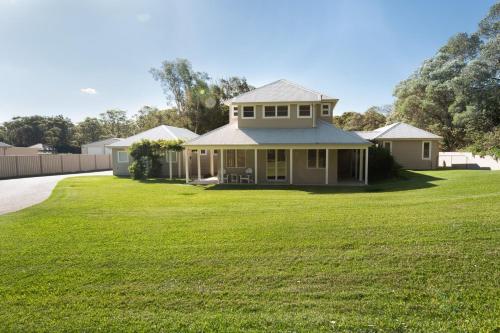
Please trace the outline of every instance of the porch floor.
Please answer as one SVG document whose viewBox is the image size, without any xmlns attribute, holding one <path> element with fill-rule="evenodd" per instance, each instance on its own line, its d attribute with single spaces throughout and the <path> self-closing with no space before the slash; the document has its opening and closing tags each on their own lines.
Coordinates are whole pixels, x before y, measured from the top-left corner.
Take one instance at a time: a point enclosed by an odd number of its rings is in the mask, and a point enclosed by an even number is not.
<svg viewBox="0 0 500 333">
<path fill-rule="evenodd" d="M 198 185 L 206 185 L 215 184 L 219 184 L 219 181 L 218 177 L 214 176 L 214 177 L 205 178 L 199 179 L 201 180 L 196 179 L 189 182 L 189 184 Z"/>
</svg>

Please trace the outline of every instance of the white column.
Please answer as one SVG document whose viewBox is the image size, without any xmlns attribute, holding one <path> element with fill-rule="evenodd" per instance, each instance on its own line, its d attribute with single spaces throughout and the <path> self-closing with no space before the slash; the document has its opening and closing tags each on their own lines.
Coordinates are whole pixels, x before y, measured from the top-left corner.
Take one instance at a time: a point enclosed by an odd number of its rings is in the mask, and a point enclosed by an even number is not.
<svg viewBox="0 0 500 333">
<path fill-rule="evenodd" d="M 328 185 L 329 181 L 329 149 L 326 149 L 326 160 L 325 177 L 325 184 Z"/>
<path fill-rule="evenodd" d="M 179 152 L 175 152 L 177 158 L 178 172 L 178 178 L 181 178 L 181 168 L 182 154 Z"/>
<path fill-rule="evenodd" d="M 369 152 L 367 147 L 365 150 L 365 185 L 368 185 L 368 152 Z"/>
<path fill-rule="evenodd" d="M 167 151 L 168 156 L 169 160 L 169 177 L 171 181 L 172 179 L 172 153 L 171 151 Z"/>
<path fill-rule="evenodd" d="M 188 156 L 188 152 L 186 148 L 184 151 L 184 155 L 185 171 L 185 175 L 186 183 L 189 183 L 189 169 Z"/>
<path fill-rule="evenodd" d="M 214 158 L 213 160 L 214 154 L 214 149 L 211 149 L 210 152 L 210 174 L 213 178 L 214 174 L 215 176 L 214 171 Z"/>
<path fill-rule="evenodd" d="M 201 180 L 201 163 L 200 161 L 201 149 L 198 149 L 197 152 L 197 170 L 198 180 Z"/>
<path fill-rule="evenodd" d="M 361 181 L 363 180 L 363 175 L 362 171 L 363 165 L 363 155 L 362 150 L 359 150 L 359 169 L 358 176 L 359 176 L 358 180 Z"/>
<path fill-rule="evenodd" d="M 258 182 L 258 162 L 257 158 L 258 154 L 258 150 L 256 148 L 254 151 L 254 181 L 256 185 Z"/>
<path fill-rule="evenodd" d="M 290 184 L 293 184 L 293 149 L 290 149 Z"/>
<path fill-rule="evenodd" d="M 224 182 L 224 174 L 223 157 L 223 149 L 220 149 L 220 183 L 223 184 Z"/>
</svg>

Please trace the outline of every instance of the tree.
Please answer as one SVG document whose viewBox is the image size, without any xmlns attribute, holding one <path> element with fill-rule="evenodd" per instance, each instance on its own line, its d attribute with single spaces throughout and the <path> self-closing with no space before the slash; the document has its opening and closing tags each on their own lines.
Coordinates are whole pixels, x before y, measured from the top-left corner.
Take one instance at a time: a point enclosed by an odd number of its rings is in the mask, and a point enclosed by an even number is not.
<svg viewBox="0 0 500 333">
<path fill-rule="evenodd" d="M 380 107 L 372 106 L 363 114 L 363 130 L 365 131 L 369 131 L 374 130 L 385 125 L 386 121 L 386 117 L 385 115 L 381 113 L 381 109 Z"/>
<path fill-rule="evenodd" d="M 138 131 L 140 132 L 162 125 L 169 125 L 179 127 L 189 128 L 189 118 L 186 116 L 179 115 L 176 109 L 169 109 L 161 110 L 155 107 L 143 106 L 134 117 L 136 126 Z"/>
<path fill-rule="evenodd" d="M 379 111 L 383 110 L 387 110 L 387 107 L 380 107 L 372 106 L 363 114 L 355 112 L 346 112 L 339 116 L 335 116 L 333 119 L 333 123 L 338 127 L 343 129 L 347 131 L 366 131 L 373 130 L 380 127 L 385 125 L 386 121 L 386 117 Z"/>
<path fill-rule="evenodd" d="M 7 138 L 6 134 L 6 130 L 4 126 L 2 125 L 0 125 L 0 141 L 3 142 L 8 141 Z"/>
<path fill-rule="evenodd" d="M 117 109 L 112 109 L 100 114 L 99 120 L 102 122 L 105 132 L 108 137 L 115 137 L 122 138 L 130 136 L 135 133 L 135 125 L 133 121 L 127 118 L 126 111 Z"/>
<path fill-rule="evenodd" d="M 97 141 L 104 139 L 108 137 L 104 124 L 100 120 L 96 118 L 87 117 L 85 120 L 79 123 L 75 126 L 74 135 L 74 139 L 76 143 L 80 146 L 83 144 L 89 143 Z"/>
</svg>

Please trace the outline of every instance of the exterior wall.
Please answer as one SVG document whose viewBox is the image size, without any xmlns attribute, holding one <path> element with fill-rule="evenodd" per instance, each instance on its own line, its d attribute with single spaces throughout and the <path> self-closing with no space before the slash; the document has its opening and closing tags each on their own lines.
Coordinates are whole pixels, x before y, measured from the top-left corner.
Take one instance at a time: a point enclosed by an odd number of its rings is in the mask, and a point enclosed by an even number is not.
<svg viewBox="0 0 500 333">
<path fill-rule="evenodd" d="M 455 168 L 460 169 L 472 169 L 495 170 L 500 170 L 500 160 L 496 159 L 492 156 L 488 155 L 482 157 L 469 152 L 439 152 L 439 167 Z"/>
<path fill-rule="evenodd" d="M 258 105 L 250 104 L 255 106 L 256 113 L 255 114 L 255 119 L 246 119 L 242 118 L 243 112 L 243 105 L 238 105 L 239 110 L 238 115 L 238 127 L 243 128 L 308 128 L 313 127 L 313 117 L 309 118 L 297 118 L 297 104 L 292 104 L 282 103 L 289 105 L 289 118 L 263 118 L 263 104 Z M 282 104 L 280 103 L 270 103 L 265 105 Z M 306 104 L 313 104 L 311 103 L 303 103 Z"/>
<path fill-rule="evenodd" d="M 403 168 L 421 170 L 430 169 L 434 169 L 438 167 L 439 143 L 437 140 L 381 140 L 376 142 L 381 145 L 385 142 L 388 141 L 392 142 L 392 154 L 397 163 L 399 163 Z M 422 146 L 424 141 L 431 141 L 431 158 L 427 160 L 422 159 Z"/>
<path fill-rule="evenodd" d="M 325 185 L 325 180 L 326 172 L 325 168 L 311 169 L 307 167 L 307 149 L 293 149 L 293 185 Z M 267 180 L 267 172 L 266 168 L 267 160 L 267 149 L 258 149 L 257 180 L 258 184 L 271 185 L 286 185 L 290 184 L 290 149 L 285 149 L 286 161 L 286 180 L 282 181 L 271 181 Z M 228 175 L 232 174 L 243 175 L 247 168 L 251 168 L 255 175 L 254 149 L 245 150 L 246 156 L 245 167 L 232 168 L 224 167 L 224 174 Z M 337 184 L 337 171 L 338 157 L 336 149 L 330 149 L 329 152 L 328 164 L 329 168 L 328 184 L 333 185 Z M 227 164 L 226 154 L 227 150 L 224 150 L 224 165 Z"/>
<path fill-rule="evenodd" d="M 38 155 L 39 150 L 35 148 L 23 147 L 9 147 L 4 150 L 4 155 L 7 156 L 29 156 Z"/>
</svg>

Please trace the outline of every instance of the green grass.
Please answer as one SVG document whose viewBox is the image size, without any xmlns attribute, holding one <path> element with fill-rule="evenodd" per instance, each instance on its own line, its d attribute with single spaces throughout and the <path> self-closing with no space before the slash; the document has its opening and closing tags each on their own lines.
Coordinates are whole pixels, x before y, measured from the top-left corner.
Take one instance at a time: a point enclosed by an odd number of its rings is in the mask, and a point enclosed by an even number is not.
<svg viewBox="0 0 500 333">
<path fill-rule="evenodd" d="M 266 331 L 302 332 L 317 331 L 363 332 L 396 331 L 458 332 L 499 330 L 500 306 L 500 172 L 480 171 L 430 171 L 407 174 L 408 179 L 373 185 L 367 188 L 285 187 L 266 188 L 219 186 L 188 186 L 160 180 L 141 182 L 112 177 L 80 177 L 61 181 L 48 201 L 16 213 L 0 216 L 0 330 L 7 331 Z"/>
</svg>

